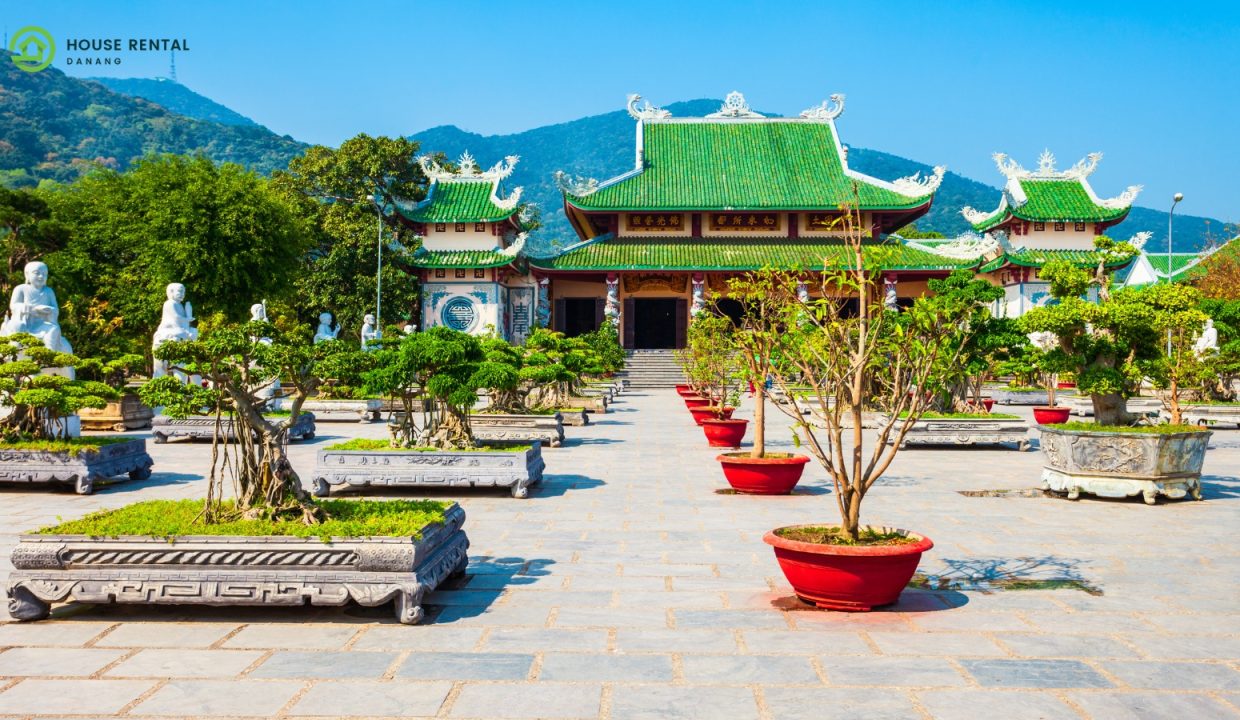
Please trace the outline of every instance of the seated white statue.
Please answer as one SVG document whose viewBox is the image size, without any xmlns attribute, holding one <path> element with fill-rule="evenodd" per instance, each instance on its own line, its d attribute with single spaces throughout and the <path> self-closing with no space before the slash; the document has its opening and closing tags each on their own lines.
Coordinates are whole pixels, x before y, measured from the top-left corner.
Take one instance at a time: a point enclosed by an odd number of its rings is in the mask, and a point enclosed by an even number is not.
<svg viewBox="0 0 1240 720">
<path fill-rule="evenodd" d="M 382 338 L 381 332 L 376 326 L 376 320 L 374 314 L 368 314 L 364 316 L 364 322 L 361 333 L 362 349 L 367 350 L 371 350 L 376 349 L 369 344 Z"/>
<path fill-rule="evenodd" d="M 250 309 L 252 322 L 269 322 L 264 301 L 263 303 L 257 303 L 252 305 Z M 252 340 L 260 343 L 269 345 L 272 344 L 272 339 L 268 337 L 256 338 L 252 338 Z"/>
<path fill-rule="evenodd" d="M 410 335 L 417 331 L 416 325 L 407 324 L 403 326 L 402 331 L 405 335 Z"/>
<path fill-rule="evenodd" d="M 333 315 L 329 312 L 322 312 L 319 316 L 319 323 L 313 341 L 316 344 L 330 340 L 335 340 L 340 330 L 339 326 L 333 327 Z"/>
<path fill-rule="evenodd" d="M 71 353 L 73 348 L 62 336 L 59 324 L 59 305 L 53 290 L 47 286 L 48 270 L 46 264 L 36 261 L 25 264 L 24 273 L 26 282 L 17 286 L 13 291 L 10 306 L 11 315 L 0 326 L 0 335 L 27 333 L 38 337 L 48 349 L 60 352 Z"/>
<path fill-rule="evenodd" d="M 153 347 L 157 347 L 164 342 L 171 340 L 198 340 L 198 330 L 191 325 L 195 320 L 192 306 L 186 299 L 186 287 L 180 283 L 171 283 L 166 288 L 167 299 L 163 305 L 160 325 L 157 328 L 153 338 Z"/>
<path fill-rule="evenodd" d="M 1207 319 L 1201 335 L 1194 344 L 1194 353 L 1198 356 L 1209 354 L 1218 350 L 1218 333 L 1215 327 L 1212 319 Z"/>
</svg>

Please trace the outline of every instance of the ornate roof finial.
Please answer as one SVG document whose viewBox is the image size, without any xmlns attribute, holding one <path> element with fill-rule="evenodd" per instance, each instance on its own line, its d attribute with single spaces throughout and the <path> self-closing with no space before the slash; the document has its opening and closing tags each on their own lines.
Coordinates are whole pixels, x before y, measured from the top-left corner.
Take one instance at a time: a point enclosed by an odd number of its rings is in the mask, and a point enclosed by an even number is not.
<svg viewBox="0 0 1240 720">
<path fill-rule="evenodd" d="M 764 116 L 751 110 L 742 94 L 737 91 L 731 91 L 726 97 L 718 112 L 704 116 L 707 118 L 763 118 Z"/>
<path fill-rule="evenodd" d="M 564 193 L 577 197 L 585 197 L 597 191 L 599 187 L 599 181 L 593 178 L 572 176 L 562 171 L 556 171 L 553 177 L 558 188 Z"/>
<path fill-rule="evenodd" d="M 1040 155 L 1038 161 L 1039 165 L 1038 174 L 1044 176 L 1052 176 L 1056 174 L 1055 169 L 1056 161 L 1055 157 L 1048 149 L 1044 149 Z"/>
<path fill-rule="evenodd" d="M 507 156 L 486 171 L 481 171 L 480 167 L 472 155 L 466 150 L 458 160 L 458 170 L 454 172 L 447 169 L 428 156 L 418 156 L 417 161 L 424 173 L 433 181 L 468 179 L 498 182 L 510 176 L 519 160 L 519 156 L 513 155 Z"/>
<path fill-rule="evenodd" d="M 631 117 L 637 120 L 662 119 L 671 117 L 671 113 L 664 109 L 653 106 L 646 100 L 644 107 L 638 107 L 638 103 L 643 99 L 639 94 L 634 93 L 628 95 L 626 108 Z"/>
<path fill-rule="evenodd" d="M 462 177 L 473 177 L 479 175 L 479 166 L 473 157 L 468 151 L 464 151 L 458 161 L 459 170 L 457 174 Z"/>
<path fill-rule="evenodd" d="M 1001 174 L 1011 179 L 1026 175 L 1027 171 L 1023 168 L 1014 160 L 1010 158 L 1005 154 L 996 152 L 992 156 Z"/>
<path fill-rule="evenodd" d="M 920 172 L 907 177 L 897 179 L 891 183 L 899 193 L 911 197 L 920 197 L 934 192 L 940 185 L 945 173 L 945 166 L 935 166 L 932 175 L 922 177 Z"/>
<path fill-rule="evenodd" d="M 837 93 L 830 95 L 829 101 L 834 105 L 828 109 L 828 101 L 824 100 L 820 105 L 809 108 L 800 113 L 800 117 L 813 120 L 830 121 L 841 115 L 844 109 L 844 104 L 845 98 L 844 94 Z"/>
</svg>

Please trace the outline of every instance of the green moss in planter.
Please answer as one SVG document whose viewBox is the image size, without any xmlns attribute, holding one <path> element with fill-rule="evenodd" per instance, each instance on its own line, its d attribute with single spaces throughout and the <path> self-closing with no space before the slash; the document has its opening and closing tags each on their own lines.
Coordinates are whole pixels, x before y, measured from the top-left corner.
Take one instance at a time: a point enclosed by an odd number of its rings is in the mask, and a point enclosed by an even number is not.
<svg viewBox="0 0 1240 720">
<path fill-rule="evenodd" d="M 923 420 L 932 419 L 1020 419 L 1020 416 L 1014 414 L 996 413 L 976 413 L 954 412 L 949 413 L 931 412 L 924 412 L 919 418 Z M 908 413 L 903 411 L 899 416 L 900 419 L 908 418 Z"/>
<path fill-rule="evenodd" d="M 1067 423 L 1046 425 L 1050 428 L 1066 431 L 1085 431 L 1109 433 L 1171 434 L 1189 432 L 1208 432 L 1207 428 L 1194 425 L 1169 425 L 1113 426 L 1099 425 L 1084 421 L 1074 421 Z"/>
<path fill-rule="evenodd" d="M 511 413 L 498 411 L 487 409 L 477 410 L 472 414 L 485 415 L 528 415 L 551 416 L 562 410 L 551 408 L 539 408 L 537 409 L 527 409 L 517 413 Z M 579 408 L 576 412 L 580 412 Z"/>
<path fill-rule="evenodd" d="M 920 538 L 911 537 L 901 532 L 880 533 L 872 529 L 861 529 L 857 541 L 849 541 L 840 535 L 840 527 L 803 527 L 783 528 L 776 530 L 776 535 L 787 540 L 817 544 L 835 545 L 883 546 L 913 544 L 920 541 Z"/>
<path fill-rule="evenodd" d="M 333 537 L 420 537 L 421 530 L 430 523 L 443 523 L 445 511 L 452 503 L 426 500 L 324 500 L 319 503 L 330 518 L 317 525 L 307 525 L 299 520 L 239 520 L 215 524 L 203 524 L 200 519 L 202 500 L 156 500 L 136 503 L 112 510 L 93 513 L 83 518 L 40 529 L 32 534 L 67 534 L 99 537 L 138 536 L 165 538 L 184 535 L 317 537 L 325 541 Z M 225 501 L 221 508 L 225 516 L 233 509 L 233 502 Z"/>
<path fill-rule="evenodd" d="M 330 451 L 379 451 L 402 452 L 524 452 L 524 448 L 498 447 L 485 446 L 470 448 L 460 448 L 449 450 L 432 447 L 413 447 L 405 448 L 393 447 L 388 440 L 358 438 L 329 446 L 323 449 Z"/>
<path fill-rule="evenodd" d="M 101 447 L 130 441 L 138 438 L 126 436 L 109 437 L 99 436 L 91 436 L 51 441 L 47 440 L 32 440 L 5 442 L 0 443 L 0 450 L 36 451 L 62 453 L 75 457 L 84 452 L 98 452 Z"/>
</svg>

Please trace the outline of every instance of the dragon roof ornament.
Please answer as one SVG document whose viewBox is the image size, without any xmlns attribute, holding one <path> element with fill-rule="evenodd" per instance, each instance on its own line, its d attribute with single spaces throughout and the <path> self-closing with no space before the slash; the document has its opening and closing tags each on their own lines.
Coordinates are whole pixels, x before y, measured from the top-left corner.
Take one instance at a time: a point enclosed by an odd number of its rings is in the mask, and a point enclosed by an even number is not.
<svg viewBox="0 0 1240 720">
<path fill-rule="evenodd" d="M 516 257 L 523 249 L 528 236 L 528 232 L 522 232 L 517 235 L 512 244 L 505 248 L 498 250 L 498 254 L 505 257 Z"/>
<path fill-rule="evenodd" d="M 649 101 L 646 101 L 644 107 L 639 107 L 638 104 L 643 99 L 639 93 L 628 94 L 626 108 L 631 117 L 637 120 L 663 119 L 671 117 L 671 113 L 665 109 L 653 106 Z"/>
<path fill-rule="evenodd" d="M 598 179 L 570 175 L 562 171 L 556 171 L 553 176 L 557 187 L 564 193 L 577 197 L 585 197 L 591 195 L 599 189 L 599 183 Z"/>
<path fill-rule="evenodd" d="M 1147 242 L 1152 236 L 1152 232 L 1146 231 L 1141 231 L 1134 234 L 1127 242 L 1137 250 L 1142 251 Z"/>
<path fill-rule="evenodd" d="M 1120 209 L 1130 207 L 1144 187 L 1141 185 L 1132 185 L 1127 188 L 1118 196 L 1114 198 L 1104 199 L 1097 200 L 1101 206 L 1110 209 Z"/>
<path fill-rule="evenodd" d="M 500 198 L 496 192 L 492 193 L 491 201 L 499 208 L 505 210 L 510 210 L 516 208 L 524 188 L 519 186 L 512 189 L 506 198 Z"/>
<path fill-rule="evenodd" d="M 752 110 L 747 103 L 742 93 L 738 91 L 728 93 L 718 112 L 707 114 L 705 118 L 763 118 L 766 117 Z"/>
<path fill-rule="evenodd" d="M 1000 243 L 992 236 L 988 234 L 984 236 L 973 233 L 965 233 L 953 240 L 945 243 L 925 245 L 914 240 L 905 240 L 906 245 L 940 256 L 954 259 L 975 260 L 984 257 L 998 254 L 1002 249 Z"/>
<path fill-rule="evenodd" d="M 825 100 L 819 105 L 804 110 L 800 113 L 800 117 L 806 119 L 822 121 L 831 121 L 840 116 L 844 109 L 845 95 L 840 93 L 829 95 L 829 101 Z M 827 107 L 830 101 L 831 106 Z"/>
<path fill-rule="evenodd" d="M 428 156 L 420 156 L 416 159 L 423 172 L 433 181 L 469 179 L 483 180 L 497 182 L 505 179 L 511 175 L 520 159 L 518 155 L 510 155 L 483 172 L 474 157 L 466 150 L 460 157 L 457 164 L 459 169 L 455 172 L 445 168 Z M 518 189 L 514 194 L 520 194 Z"/>
<path fill-rule="evenodd" d="M 1010 180 L 1029 179 L 1084 179 L 1093 173 L 1103 155 L 1099 152 L 1092 152 L 1068 169 L 1061 171 L 1057 170 L 1055 157 L 1047 148 L 1039 156 L 1037 170 L 1031 171 L 1024 168 L 1017 162 L 1004 153 L 996 153 L 992 155 L 1000 172 Z"/>
<path fill-rule="evenodd" d="M 946 170 L 944 166 L 934 166 L 932 174 L 922 177 L 920 172 L 892 181 L 891 185 L 901 194 L 911 197 L 920 197 L 935 192 L 942 182 Z"/>
</svg>

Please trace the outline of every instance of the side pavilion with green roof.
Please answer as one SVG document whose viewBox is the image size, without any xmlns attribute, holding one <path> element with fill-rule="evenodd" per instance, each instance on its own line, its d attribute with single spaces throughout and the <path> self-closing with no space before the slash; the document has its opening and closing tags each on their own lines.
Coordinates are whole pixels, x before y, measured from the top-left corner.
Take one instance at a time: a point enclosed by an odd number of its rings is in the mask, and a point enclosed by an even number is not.
<svg viewBox="0 0 1240 720">
<path fill-rule="evenodd" d="M 883 240 L 885 235 L 927 213 L 945 169 L 887 182 L 850 169 L 834 123 L 843 110 L 844 97 L 838 94 L 794 118 L 767 117 L 751 110 L 740 93 L 730 93 L 718 112 L 699 118 L 676 118 L 632 94 L 627 109 L 636 122 L 635 164 L 631 170 L 603 182 L 556 173 L 567 215 L 580 240 L 555 256 L 529 260 L 550 301 L 552 326 L 571 335 L 594 329 L 605 317 L 618 318 L 624 345 L 629 348 L 682 347 L 689 318 L 701 306 L 708 291 L 723 291 L 728 276 L 769 265 L 815 272 L 840 265 L 845 207 L 854 207 L 873 243 L 890 245 L 882 254 L 889 300 L 924 293 L 925 281 L 977 263 Z"/>
<path fill-rule="evenodd" d="M 423 239 L 411 262 L 422 274 L 422 324 L 426 327 L 443 325 L 480 335 L 492 328 L 513 342 L 521 342 L 530 330 L 536 305 L 536 288 L 523 253 L 526 236 L 519 205 L 521 187 L 503 195 L 500 183 L 510 175 L 519 159 L 512 155 L 484 171 L 467 152 L 459 159 L 456 169 L 447 169 L 425 157 L 418 160 L 431 183 L 425 200 L 418 203 L 397 203 L 397 210 Z"/>
</svg>

